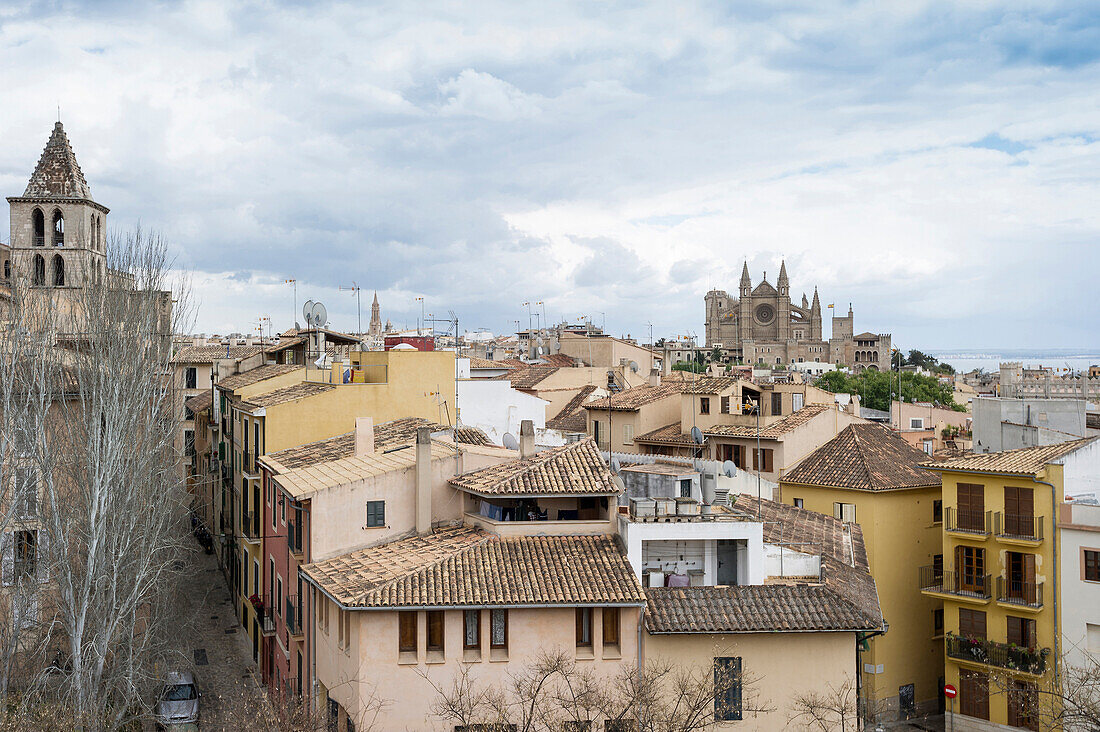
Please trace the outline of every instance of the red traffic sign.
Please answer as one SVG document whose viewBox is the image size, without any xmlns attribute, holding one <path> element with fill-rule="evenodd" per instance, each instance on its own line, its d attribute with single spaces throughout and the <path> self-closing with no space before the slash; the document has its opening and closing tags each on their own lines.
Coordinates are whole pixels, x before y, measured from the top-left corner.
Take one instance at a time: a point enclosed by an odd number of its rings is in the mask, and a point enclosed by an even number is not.
<svg viewBox="0 0 1100 732">
<path fill-rule="evenodd" d="M 943 691 L 945 696 L 952 699 L 957 696 L 957 689 L 953 685 L 949 684 L 945 684 Z"/>
</svg>

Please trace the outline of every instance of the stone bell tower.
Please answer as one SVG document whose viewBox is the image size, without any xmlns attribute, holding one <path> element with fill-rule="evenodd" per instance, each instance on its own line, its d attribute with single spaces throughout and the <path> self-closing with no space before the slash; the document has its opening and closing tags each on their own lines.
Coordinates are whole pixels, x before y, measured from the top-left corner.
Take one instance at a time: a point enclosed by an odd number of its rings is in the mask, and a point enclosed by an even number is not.
<svg viewBox="0 0 1100 732">
<path fill-rule="evenodd" d="M 10 207 L 11 271 L 3 274 L 20 278 L 33 288 L 80 288 L 91 282 L 103 280 L 107 273 L 105 248 L 107 208 L 94 201 L 61 122 L 57 121 L 22 197 L 7 197 Z"/>
</svg>

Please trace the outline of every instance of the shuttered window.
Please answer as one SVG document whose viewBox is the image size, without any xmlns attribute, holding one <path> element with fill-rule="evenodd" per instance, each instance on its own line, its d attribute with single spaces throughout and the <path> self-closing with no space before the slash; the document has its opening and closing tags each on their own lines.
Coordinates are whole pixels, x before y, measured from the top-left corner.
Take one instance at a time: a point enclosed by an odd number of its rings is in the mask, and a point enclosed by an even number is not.
<svg viewBox="0 0 1100 732">
<path fill-rule="evenodd" d="M 730 414 L 730 404 L 731 396 L 721 396 L 721 413 L 726 414 Z"/>
<path fill-rule="evenodd" d="M 974 592 L 981 592 L 985 590 L 985 554 L 984 549 L 967 546 L 956 546 L 956 564 L 957 580 L 960 584 L 959 589 Z"/>
<path fill-rule="evenodd" d="M 969 638 L 986 639 L 986 612 L 973 610 L 964 608 L 960 608 L 959 613 L 959 632 L 961 636 Z"/>
<path fill-rule="evenodd" d="M 989 720 L 989 699 L 988 676 L 984 673 L 963 670 L 960 674 L 960 710 L 962 714 L 972 717 L 985 720 Z"/>
<path fill-rule="evenodd" d="M 480 636 L 481 616 L 480 610 L 464 610 L 464 626 L 463 641 L 464 649 L 475 650 L 480 650 L 481 644 Z"/>
<path fill-rule="evenodd" d="M 444 611 L 427 611 L 426 615 L 427 619 L 427 651 L 443 652 L 444 648 Z"/>
<path fill-rule="evenodd" d="M 398 613 L 399 623 L 399 651 L 416 653 L 417 649 L 417 611 L 402 611 Z"/>
<path fill-rule="evenodd" d="M 1033 521 L 1034 512 L 1033 489 L 1025 487 L 1006 486 L 1004 490 L 1004 530 L 1006 534 L 1014 536 L 1031 536 L 1034 530 Z"/>
<path fill-rule="evenodd" d="M 782 393 L 773 393 L 771 396 L 772 401 L 771 408 L 772 415 L 782 415 Z"/>
<path fill-rule="evenodd" d="M 960 483 L 957 488 L 958 527 L 962 529 L 981 531 L 985 530 L 984 515 L 984 485 Z"/>
<path fill-rule="evenodd" d="M 854 504 L 844 503 L 834 503 L 834 518 L 838 519 L 844 522 L 856 522 L 856 508 Z"/>
<path fill-rule="evenodd" d="M 507 649 L 508 643 L 508 611 L 505 609 L 494 609 L 490 611 L 490 647 L 493 649 Z"/>
<path fill-rule="evenodd" d="M 366 506 L 367 512 L 367 527 L 383 527 L 385 524 L 385 501 L 368 501 Z"/>
<path fill-rule="evenodd" d="M 579 647 L 591 647 L 592 643 L 592 608 L 576 608 L 576 645 Z"/>
<path fill-rule="evenodd" d="M 719 721 L 733 721 L 742 719 L 742 657 L 715 657 L 714 662 L 714 689 L 715 719 Z"/>
<path fill-rule="evenodd" d="M 1035 620 L 1031 618 L 1026 618 L 1011 616 L 1007 616 L 1007 641 L 1012 644 L 1025 648 L 1030 648 L 1036 646 L 1036 629 Z"/>
<path fill-rule="evenodd" d="M 602 613 L 603 645 L 617 645 L 619 642 L 619 630 L 620 612 L 619 608 L 609 607 L 604 607 Z"/>
</svg>

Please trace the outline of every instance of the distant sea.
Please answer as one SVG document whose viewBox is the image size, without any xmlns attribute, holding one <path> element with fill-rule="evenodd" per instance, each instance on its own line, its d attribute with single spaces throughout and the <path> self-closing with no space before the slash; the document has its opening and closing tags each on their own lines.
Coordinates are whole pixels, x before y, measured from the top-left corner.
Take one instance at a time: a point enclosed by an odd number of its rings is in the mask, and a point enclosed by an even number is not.
<svg viewBox="0 0 1100 732">
<path fill-rule="evenodd" d="M 1067 365 L 1076 370 L 1087 370 L 1090 365 L 1100 365 L 1100 349 L 956 349 L 954 350 L 930 350 L 926 352 L 943 362 L 950 364 L 959 372 L 966 372 L 979 368 L 989 371 L 998 371 L 1001 362 L 1020 361 L 1026 367 L 1035 367 L 1042 366 L 1064 371 Z"/>
</svg>

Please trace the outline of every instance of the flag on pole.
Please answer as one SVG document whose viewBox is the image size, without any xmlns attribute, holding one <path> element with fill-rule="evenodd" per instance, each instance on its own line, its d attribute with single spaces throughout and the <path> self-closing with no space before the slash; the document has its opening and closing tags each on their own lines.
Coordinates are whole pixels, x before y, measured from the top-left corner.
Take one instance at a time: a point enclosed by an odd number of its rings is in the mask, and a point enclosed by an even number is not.
<svg viewBox="0 0 1100 732">
<path fill-rule="evenodd" d="M 830 303 L 831 304 L 828 304 L 827 308 L 834 308 L 834 304 Z"/>
</svg>

